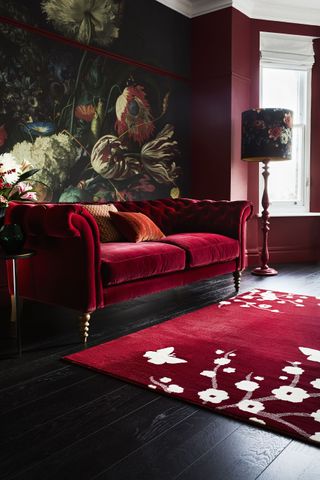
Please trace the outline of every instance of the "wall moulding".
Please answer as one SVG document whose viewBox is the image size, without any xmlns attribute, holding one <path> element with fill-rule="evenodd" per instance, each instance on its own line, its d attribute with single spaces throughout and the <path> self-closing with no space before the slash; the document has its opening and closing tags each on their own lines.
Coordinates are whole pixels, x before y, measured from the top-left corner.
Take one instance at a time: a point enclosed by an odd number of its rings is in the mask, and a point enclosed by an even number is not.
<svg viewBox="0 0 320 480">
<path fill-rule="evenodd" d="M 311 25 L 320 25 L 320 2 L 317 0 L 309 0 L 303 3 L 299 0 L 274 0 L 271 2 L 267 0 L 156 0 L 163 4 L 190 18 L 192 18 L 214 12 L 229 7 L 233 7 L 249 17 L 256 19 L 278 21 L 302 24 Z"/>
<path fill-rule="evenodd" d="M 92 45 L 86 45 L 78 42 L 70 38 L 67 38 L 60 34 L 48 31 L 41 28 L 17 21 L 13 19 L 0 15 L 0 23 L 7 24 L 47 38 L 61 42 L 74 47 L 94 53 L 119 62 L 135 66 L 156 74 L 163 76 L 165 76 L 188 83 L 191 81 L 187 78 L 170 71 L 148 64 L 106 50 Z"/>
</svg>

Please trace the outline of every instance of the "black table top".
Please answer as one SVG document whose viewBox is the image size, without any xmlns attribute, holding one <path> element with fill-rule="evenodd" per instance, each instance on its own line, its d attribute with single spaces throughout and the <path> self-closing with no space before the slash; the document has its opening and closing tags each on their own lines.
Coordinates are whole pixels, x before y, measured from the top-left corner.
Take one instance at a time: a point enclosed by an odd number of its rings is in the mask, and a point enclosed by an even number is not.
<svg viewBox="0 0 320 480">
<path fill-rule="evenodd" d="M 35 255 L 35 251 L 31 250 L 26 250 L 22 249 L 22 250 L 16 253 L 7 253 L 2 250 L 0 250 L 0 258 L 5 260 L 16 259 L 21 259 L 28 258 L 34 255 Z"/>
</svg>

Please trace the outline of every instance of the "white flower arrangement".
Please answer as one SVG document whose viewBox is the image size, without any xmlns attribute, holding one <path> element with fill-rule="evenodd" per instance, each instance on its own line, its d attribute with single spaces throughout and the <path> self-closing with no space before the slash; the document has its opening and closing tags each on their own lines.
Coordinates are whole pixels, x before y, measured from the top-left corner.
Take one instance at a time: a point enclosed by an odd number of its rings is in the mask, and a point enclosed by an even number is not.
<svg viewBox="0 0 320 480">
<path fill-rule="evenodd" d="M 36 168 L 40 171 L 35 175 L 33 179 L 44 184 L 52 190 L 63 190 L 68 183 L 70 171 L 77 159 L 77 148 L 69 135 L 64 133 L 60 133 L 45 137 L 38 137 L 33 143 L 25 141 L 15 144 L 11 153 L 19 162 L 28 161 Z"/>
<path fill-rule="evenodd" d="M 10 200 L 37 200 L 36 195 L 31 185 L 24 181 L 33 175 L 37 172 L 37 169 L 33 169 L 31 165 L 24 161 L 19 166 L 16 159 L 11 153 L 5 153 L 0 156 L 0 207 L 7 207 Z"/>
</svg>

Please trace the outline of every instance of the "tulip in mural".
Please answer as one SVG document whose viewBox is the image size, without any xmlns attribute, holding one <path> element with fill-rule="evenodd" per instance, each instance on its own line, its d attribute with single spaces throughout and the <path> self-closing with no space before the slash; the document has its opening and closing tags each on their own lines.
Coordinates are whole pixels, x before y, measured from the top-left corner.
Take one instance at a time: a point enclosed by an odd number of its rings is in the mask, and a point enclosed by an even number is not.
<svg viewBox="0 0 320 480">
<path fill-rule="evenodd" d="M 181 156 L 171 112 L 171 93 L 174 82 L 130 65 L 91 53 L 86 49 L 79 49 L 38 37 L 26 31 L 7 25 L 0 25 L 0 34 L 6 38 L 6 48 L 0 44 L 0 53 L 4 67 L 0 75 L 0 89 L 5 92 L 0 107 L 0 153 L 10 153 L 19 165 L 26 161 L 37 171 L 30 182 L 37 193 L 38 201 L 103 201 L 133 199 L 156 198 L 170 195 L 175 198 L 179 197 L 182 172 L 179 162 Z M 121 14 L 123 1 L 109 0 L 43 0 L 41 4 L 42 13 L 57 32 L 84 44 L 110 48 L 121 34 Z"/>
</svg>

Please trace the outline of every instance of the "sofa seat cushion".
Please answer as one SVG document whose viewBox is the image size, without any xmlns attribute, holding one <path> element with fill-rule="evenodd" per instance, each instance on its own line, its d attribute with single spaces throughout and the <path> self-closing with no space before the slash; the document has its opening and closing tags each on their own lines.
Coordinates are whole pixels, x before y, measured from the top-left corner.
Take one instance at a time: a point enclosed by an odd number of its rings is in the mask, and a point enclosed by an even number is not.
<svg viewBox="0 0 320 480">
<path fill-rule="evenodd" d="M 205 233 L 182 233 L 180 234 L 175 234 L 165 237 L 161 242 L 169 243 L 184 249 L 187 255 L 187 266 L 191 267 L 198 267 L 216 263 L 229 261 L 238 257 L 240 253 L 239 241 L 219 234 Z"/>
<path fill-rule="evenodd" d="M 177 246 L 159 242 L 153 242 L 149 242 L 133 243 L 121 242 L 101 244 L 101 253 L 102 265 L 101 269 L 102 275 L 102 281 L 104 286 L 113 285 L 172 272 L 184 270 L 186 265 L 186 254 L 184 250 Z"/>
</svg>

